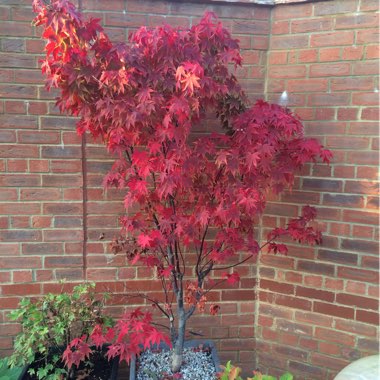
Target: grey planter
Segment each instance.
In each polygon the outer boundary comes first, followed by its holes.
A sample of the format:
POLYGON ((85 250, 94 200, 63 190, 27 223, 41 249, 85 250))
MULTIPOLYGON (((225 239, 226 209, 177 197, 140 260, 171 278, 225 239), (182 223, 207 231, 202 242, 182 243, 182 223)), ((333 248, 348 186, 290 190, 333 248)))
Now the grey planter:
MULTIPOLYGON (((185 342, 184 347, 187 348, 196 347, 202 344, 202 345, 207 346, 211 349, 211 357, 216 370, 218 372, 220 368, 220 361, 218 356, 217 351, 213 342, 208 340, 190 340, 185 342)), ((136 380, 136 357, 134 356, 131 361, 130 366, 130 373, 129 380, 136 380)), ((157 347, 160 349, 164 349, 165 350, 170 348, 165 344, 161 344, 157 347)))

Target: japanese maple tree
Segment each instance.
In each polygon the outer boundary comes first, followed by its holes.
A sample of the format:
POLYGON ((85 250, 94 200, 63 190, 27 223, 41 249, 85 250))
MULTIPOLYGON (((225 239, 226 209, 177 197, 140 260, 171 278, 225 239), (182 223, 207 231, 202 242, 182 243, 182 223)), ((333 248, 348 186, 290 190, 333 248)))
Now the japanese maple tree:
MULTIPOLYGON (((306 163, 320 158, 327 163, 332 155, 315 140, 304 137, 302 122, 287 109, 262 101, 250 106, 233 72, 242 63, 238 43, 212 13, 206 13, 199 23, 186 31, 166 25, 152 29, 143 26, 131 36, 128 43, 112 43, 104 32, 97 19, 85 20, 68 0, 53 0, 49 3, 34 0, 34 9, 38 14, 34 24, 44 26, 43 36, 47 41, 42 70, 47 78, 47 88, 56 87, 61 91, 57 104, 61 110, 81 118, 76 127, 79 133, 89 132, 95 137, 100 137, 115 160, 112 170, 105 176, 104 184, 125 190, 124 204, 127 212, 121 219, 122 235, 112 243, 114 253, 126 252, 132 264, 141 263, 155 270, 157 278, 162 282, 164 303, 154 300, 155 304, 168 319, 171 339, 174 345, 172 367, 175 372, 181 365, 186 323, 196 310, 204 308, 208 292, 222 281, 232 284, 240 280, 235 267, 258 254, 265 245, 270 252, 286 254, 286 245, 277 243, 277 238, 285 235, 302 243, 313 244, 320 243, 321 235, 309 225, 317 213, 309 205, 303 208, 302 215, 292 220, 284 227, 273 230, 264 242, 259 242, 255 232, 258 216, 264 211, 268 191, 279 193, 292 186, 295 174, 306 163), (225 132, 210 132, 207 121, 212 113, 219 121, 225 132), (211 273, 216 281, 208 281, 211 273), (196 125, 198 134, 192 133, 196 125)), ((210 312, 216 314, 219 305, 211 305, 210 312)))

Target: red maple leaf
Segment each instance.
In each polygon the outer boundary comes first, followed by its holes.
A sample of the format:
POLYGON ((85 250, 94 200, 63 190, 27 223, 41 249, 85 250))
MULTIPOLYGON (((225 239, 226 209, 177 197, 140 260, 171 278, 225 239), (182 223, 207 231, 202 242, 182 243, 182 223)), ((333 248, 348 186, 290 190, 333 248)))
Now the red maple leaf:
POLYGON ((279 253, 285 255, 287 255, 288 249, 286 245, 285 244, 271 243, 269 245, 268 251, 269 253, 272 252, 275 254, 279 253))
POLYGON ((203 227, 207 225, 210 217, 210 214, 208 210, 206 209, 202 209, 204 210, 199 210, 196 214, 196 219, 199 223, 201 227, 203 227))
POLYGON ((144 180, 142 180, 137 178, 133 178, 129 180, 128 185, 132 191, 136 193, 139 196, 147 195, 148 193, 147 182, 144 180))
POLYGON ((220 306, 215 304, 211 304, 213 305, 210 305, 210 314, 212 315, 216 315, 220 309, 220 306))
POLYGON ((246 158, 247 160, 247 165, 249 170, 252 170, 252 168, 256 168, 258 163, 260 159, 260 154, 257 152, 247 152, 246 158))
POLYGON ((159 270, 159 274, 165 278, 169 278, 171 274, 174 267, 175 266, 170 265, 166 267, 159 270))
POLYGON ((159 263, 160 263, 158 258, 152 255, 147 255, 149 256, 143 256, 141 259, 142 262, 149 268, 155 267, 159 265, 159 263))
POLYGON ((239 282, 240 281, 240 277, 238 273, 236 272, 232 272, 234 273, 223 273, 223 275, 222 276, 226 278, 228 283, 232 285, 239 282))
POLYGON ((140 247, 145 248, 149 247, 151 242, 152 242, 152 238, 149 235, 142 233, 138 236, 138 241, 137 241, 140 247))
POLYGON ((66 366, 70 369, 74 365, 78 366, 81 361, 88 359, 92 351, 89 345, 85 340, 85 336, 79 338, 74 338, 67 347, 64 352, 62 357, 64 361, 66 366))
POLYGON ((92 341, 95 345, 97 347, 101 347, 107 340, 103 334, 102 327, 101 325, 96 325, 93 330, 90 336, 90 337, 92 341))

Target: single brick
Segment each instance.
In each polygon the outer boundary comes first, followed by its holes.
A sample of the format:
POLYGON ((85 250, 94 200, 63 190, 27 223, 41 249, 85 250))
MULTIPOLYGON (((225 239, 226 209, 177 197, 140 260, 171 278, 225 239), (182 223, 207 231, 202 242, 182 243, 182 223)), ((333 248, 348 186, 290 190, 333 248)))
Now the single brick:
POLYGON ((282 6, 280 5, 274 8, 272 12, 273 18, 274 20, 281 19, 287 19, 306 18, 311 16, 313 11, 312 4, 298 4, 294 6, 282 6))
POLYGON ((291 32, 294 33, 307 33, 314 32, 327 31, 332 30, 333 24, 333 19, 325 18, 327 19, 311 19, 309 18, 305 20, 295 20, 291 21, 291 32))
POLYGON ((370 253, 377 254, 379 251, 379 246, 378 242, 374 241, 360 240, 354 239, 356 240, 348 239, 343 239, 341 243, 341 246, 343 249, 350 250, 362 253, 370 253))
POLYGON ((380 318, 379 313, 371 312, 372 311, 361 310, 357 309, 359 310, 356 310, 356 315, 355 319, 358 321, 371 324, 378 326, 380 318))
POLYGON ((317 16, 324 16, 344 13, 348 13, 355 12, 357 7, 357 1, 355 0, 346 0, 343 2, 335 2, 316 3, 314 6, 314 15, 317 16))
POLYGON ((296 296, 308 298, 312 299, 316 299, 328 302, 333 302, 335 297, 335 293, 323 290, 319 290, 311 288, 301 287, 303 286, 297 286, 296 289, 296 296))
POLYGON ((346 305, 359 307, 363 309, 367 309, 378 310, 379 305, 379 301, 376 299, 354 295, 342 293, 338 293, 336 297, 336 302, 339 303, 346 305))
POLYGON ((318 252, 318 256, 317 256, 319 260, 345 264, 356 265, 358 262, 358 258, 357 254, 354 254, 345 252, 338 250, 336 251, 323 249, 319 249, 318 252))
POLYGON ((304 78, 306 74, 306 66, 302 65, 296 65, 292 66, 278 66, 270 67, 269 70, 269 74, 271 78, 304 78))
POLYGON ((309 47, 308 40, 308 36, 306 35, 300 35, 296 36, 292 35, 288 36, 279 36, 273 35, 271 38, 271 49, 276 50, 299 49, 304 49, 309 47))
POLYGON ((276 293, 293 294, 294 294, 294 285, 283 283, 278 282, 276 281, 272 281, 264 279, 260 279, 260 288, 269 290, 276 293))
POLYGON ((311 35, 310 43, 310 47, 318 47, 333 46, 352 45, 354 42, 354 31, 335 31, 330 33, 325 33, 315 34, 311 35))
POLYGON ((344 320, 337 319, 335 325, 336 329, 353 333, 359 335, 372 337, 376 335, 376 327, 361 323, 360 322, 344 320))
POLYGON ((353 335, 334 330, 321 327, 316 327, 315 332, 315 337, 328 342, 333 342, 339 344, 341 344, 353 347, 355 344, 355 336, 353 335))
POLYGON ((360 281, 365 282, 375 283, 377 284, 379 280, 379 273, 374 271, 366 270, 357 268, 345 267, 342 266, 338 267, 338 277, 348 279, 360 281))
POLYGON ((330 191, 333 192, 341 192, 342 190, 343 185, 342 181, 335 180, 319 179, 304 178, 303 180, 303 184, 302 188, 306 190, 330 191))

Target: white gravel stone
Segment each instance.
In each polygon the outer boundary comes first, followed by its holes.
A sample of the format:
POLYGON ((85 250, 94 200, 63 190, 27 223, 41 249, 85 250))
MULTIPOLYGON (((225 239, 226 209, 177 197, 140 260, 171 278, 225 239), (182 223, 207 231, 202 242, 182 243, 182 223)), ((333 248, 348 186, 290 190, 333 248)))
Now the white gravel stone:
MULTIPOLYGON (((216 371, 211 357, 208 353, 201 351, 196 351, 192 348, 184 348, 183 363, 180 372, 182 376, 179 380, 217 380, 216 371)), ((153 352, 148 350, 139 356, 139 365, 137 371, 137 380, 161 380, 166 375, 173 375, 170 368, 171 360, 171 352, 166 350, 153 352)))

